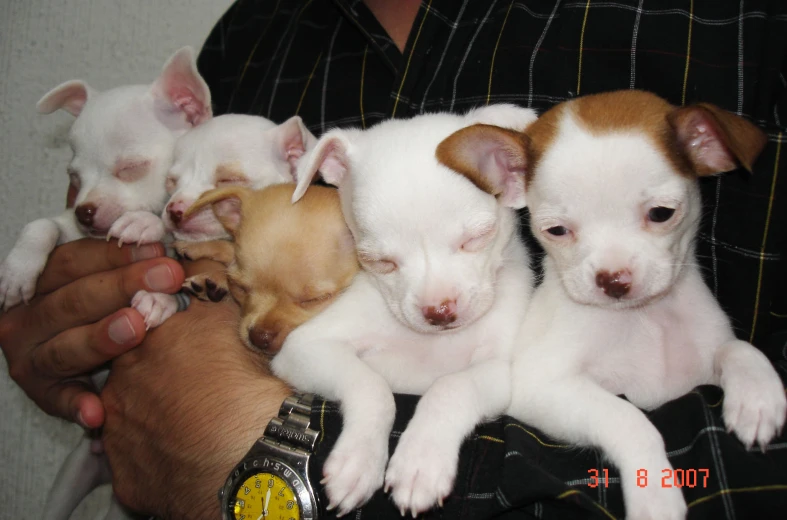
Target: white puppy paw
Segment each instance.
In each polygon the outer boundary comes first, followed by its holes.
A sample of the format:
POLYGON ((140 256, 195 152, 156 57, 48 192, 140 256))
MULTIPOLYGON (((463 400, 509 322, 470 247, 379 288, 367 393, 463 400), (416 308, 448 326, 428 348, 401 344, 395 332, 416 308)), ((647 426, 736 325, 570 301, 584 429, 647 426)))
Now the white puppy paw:
POLYGON ((125 243, 133 243, 140 244, 156 242, 161 240, 165 235, 166 231, 163 223, 160 218, 152 213, 144 211, 133 211, 122 214, 112 225, 107 234, 107 238, 117 238, 119 246, 125 243))
POLYGON ((417 514, 426 511, 437 505, 441 507, 445 498, 452 490, 457 471, 458 457, 461 442, 448 441, 437 432, 422 428, 414 429, 412 425, 405 430, 389 463, 385 478, 385 490, 391 492, 392 498, 403 517, 409 511, 414 518, 417 514))
POLYGON ((36 252, 18 248, 14 248, 0 267, 0 307, 6 310, 22 302, 26 303, 34 296, 37 281, 46 264, 47 257, 42 257, 36 252))
POLYGON ((361 506, 382 486, 385 467, 388 457, 387 436, 379 439, 350 434, 342 433, 323 467, 323 482, 329 501, 328 510, 337 509, 337 516, 342 516, 361 506))
POLYGON ((647 479, 640 478, 636 475, 626 475, 622 477, 622 482, 626 511, 626 520, 685 520, 688 509, 684 498, 681 489, 676 487, 663 487, 661 480, 662 476, 661 469, 672 469, 668 463, 664 465, 652 465, 647 473, 647 479))
POLYGON ((748 359, 734 370, 724 372, 722 385, 725 393, 723 408, 723 417, 729 432, 733 431, 746 447, 750 448, 755 442, 764 450, 769 442, 782 431, 787 415, 787 400, 782 382, 766 357, 757 355, 748 359))
POLYGON ((139 312, 144 318, 147 329, 154 328, 160 325, 178 311, 178 306, 177 299, 172 295, 157 293, 151 293, 143 290, 136 293, 132 299, 131 306, 139 312))

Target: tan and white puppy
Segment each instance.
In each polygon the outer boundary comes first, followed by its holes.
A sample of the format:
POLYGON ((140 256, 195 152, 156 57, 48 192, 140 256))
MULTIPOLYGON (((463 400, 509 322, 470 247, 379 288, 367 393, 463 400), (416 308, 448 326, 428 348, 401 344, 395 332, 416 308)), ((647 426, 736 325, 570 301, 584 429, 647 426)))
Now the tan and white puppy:
POLYGON ((383 122, 365 131, 334 129, 325 134, 298 167, 299 184, 292 200, 299 201, 318 169, 328 183, 338 185, 344 218, 353 235, 362 269, 348 289, 325 311, 292 332, 271 364, 273 372, 298 388, 341 402, 344 428, 322 470, 330 507, 343 515, 365 502, 383 483, 388 453, 388 440, 395 413, 393 392, 424 394, 389 463, 385 483, 400 510, 416 513, 440 503, 453 487, 460 444, 479 421, 499 414, 509 405, 509 352, 533 287, 528 252, 518 236, 515 209, 524 205, 524 178, 507 156, 495 157, 509 166, 501 176, 483 171, 463 176, 438 163, 434 153, 438 144, 457 129, 480 122, 522 129, 536 118, 533 111, 508 105, 491 105, 463 115, 434 114, 383 122))
MULTIPOLYGON (((185 212, 202 194, 216 188, 236 185, 259 189, 272 185, 294 181, 297 161, 316 141, 299 116, 294 116, 279 125, 263 117, 237 114, 228 114, 215 117, 188 132, 176 141, 171 165, 166 177, 165 186, 170 197, 161 215, 165 230, 177 239, 176 249, 183 249, 186 243, 230 238, 230 236, 208 206, 198 212, 192 211, 186 216, 185 212)), ((175 296, 141 291, 133 299, 132 304, 144 314, 147 327, 157 327, 178 310, 178 301, 175 296)), ((212 291, 196 294, 200 299, 221 299, 226 293, 212 291)), ((195 280, 202 281, 206 275, 199 275, 185 281, 188 288, 195 280)), ((223 279, 222 272, 206 273, 220 283, 223 279)))
POLYGON ((313 185, 296 205, 291 203, 295 183, 273 185, 259 191, 236 186, 209 191, 199 199, 184 213, 184 217, 210 207, 233 240, 183 243, 178 252, 193 258, 210 258, 228 265, 227 278, 210 276, 192 280, 189 289, 194 292, 221 295, 229 291, 241 306, 240 337, 246 346, 267 355, 276 355, 290 332, 323 310, 338 297, 351 282, 359 268, 352 237, 342 215, 337 189, 313 185))
POLYGON ((453 164, 487 162, 490 151, 502 149, 524 162, 532 231, 547 251, 544 280, 535 293, 520 336, 513 366, 513 394, 509 414, 553 436, 583 446, 597 446, 620 470, 627 519, 684 519, 688 508, 678 487, 637 486, 638 470, 645 469, 653 482, 670 466, 662 437, 639 408, 652 409, 703 384, 720 385, 725 393, 723 412, 725 423, 748 448, 755 442, 764 448, 783 426, 787 407, 783 385, 767 358, 753 346, 736 338, 729 321, 703 280, 696 260, 694 243, 702 210, 697 177, 729 171, 741 166, 749 170, 766 143, 766 134, 744 119, 705 103, 679 108, 652 94, 639 91, 623 91, 588 96, 560 104, 543 115, 522 134, 480 125, 450 137, 454 147, 465 150, 453 164))

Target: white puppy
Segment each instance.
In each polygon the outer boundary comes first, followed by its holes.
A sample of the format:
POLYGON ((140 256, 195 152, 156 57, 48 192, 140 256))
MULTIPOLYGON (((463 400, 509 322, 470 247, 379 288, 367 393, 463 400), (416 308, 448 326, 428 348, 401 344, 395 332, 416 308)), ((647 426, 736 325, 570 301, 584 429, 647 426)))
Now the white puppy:
POLYGON ((787 403, 782 383, 766 357, 751 345, 736 338, 729 321, 703 280, 695 258, 694 243, 702 210, 697 177, 732 170, 739 164, 749 170, 767 140, 763 132, 742 118, 706 104, 677 108, 649 92, 622 91, 584 97, 555 106, 522 134, 489 127, 474 127, 450 138, 475 162, 502 148, 526 164, 527 196, 532 231, 547 251, 544 280, 535 293, 521 333, 513 366, 513 395, 509 413, 551 435, 583 446, 597 446, 619 468, 628 519, 681 519, 688 511, 679 487, 661 488, 662 470, 672 470, 661 435, 640 410, 654 408, 703 384, 721 385, 725 393, 723 412, 725 423, 749 448, 755 441, 764 447, 784 425, 787 403))
POLYGON ((89 236, 97 238, 116 237, 122 243, 145 243, 159 241, 164 235, 164 227, 158 216, 166 200, 164 180, 171 163, 175 140, 190 128, 211 117, 210 93, 204 81, 197 72, 192 49, 187 47, 180 50, 167 61, 159 78, 150 85, 130 85, 99 92, 80 80, 68 81, 51 90, 36 104, 40 113, 49 113, 62 108, 77 117, 69 131, 69 142, 74 154, 69 166, 68 208, 57 217, 40 219, 26 225, 14 247, 0 267, 0 305, 4 310, 33 297, 38 277, 44 268, 49 254, 57 245, 89 236))
POLYGON ((515 210, 524 204, 523 178, 506 156, 497 158, 511 168, 458 174, 438 162, 434 153, 439 142, 456 130, 479 121, 522 129, 536 118, 532 111, 508 105, 492 105, 461 115, 437 114, 381 123, 368 130, 333 130, 325 134, 300 165, 294 201, 304 193, 312 176, 319 170, 327 182, 338 186, 344 216, 355 240, 362 270, 343 294, 322 313, 292 332, 271 365, 275 373, 301 390, 315 392, 341 403, 345 426, 323 469, 330 508, 344 514, 362 504, 382 485, 388 454, 388 440, 395 414, 393 392, 424 394, 391 460, 385 480, 399 509, 416 513, 441 502, 452 489, 461 442, 480 420, 500 414, 509 403, 509 352, 533 286, 528 253, 518 236, 515 210))
MULTIPOLYGON (((164 235, 164 227, 158 216, 166 200, 164 180, 171 163, 175 141, 183 133, 211 117, 210 94, 206 84, 197 72, 192 49, 187 47, 175 53, 166 63, 160 76, 150 85, 135 85, 119 87, 102 92, 96 91, 80 80, 66 82, 46 94, 38 103, 38 111, 49 113, 61 108, 76 116, 68 136, 74 155, 68 169, 70 180, 67 210, 55 218, 36 220, 25 227, 14 248, 0 268, 0 303, 6 309, 23 301, 27 302, 34 294, 36 282, 46 263, 49 254, 56 245, 85 237, 117 237, 120 242, 148 243, 160 240, 164 235)), ((49 520, 67 519, 73 510, 93 488, 112 480, 99 442, 86 434, 61 467, 49 495, 43 516, 49 520)), ((107 519, 126 518, 126 513, 113 501, 107 519)), ((103 369, 93 377, 98 389, 103 385, 107 372, 103 369)), ((140 294, 135 296, 136 307, 144 315, 155 307, 140 307, 140 294)))

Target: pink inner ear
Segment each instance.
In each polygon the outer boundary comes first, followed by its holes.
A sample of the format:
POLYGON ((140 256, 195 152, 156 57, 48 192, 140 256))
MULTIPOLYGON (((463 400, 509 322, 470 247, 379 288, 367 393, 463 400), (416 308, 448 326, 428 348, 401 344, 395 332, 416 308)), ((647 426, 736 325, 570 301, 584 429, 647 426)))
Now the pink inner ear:
POLYGON ((730 154, 713 124, 702 113, 696 112, 688 119, 682 131, 681 139, 687 152, 691 156, 694 163, 706 167, 715 172, 723 172, 735 169, 736 163, 730 154))
POLYGON ((168 88, 166 94, 174 106, 183 112, 186 116, 187 120, 192 126, 196 126, 210 118, 210 110, 206 106, 203 100, 198 97, 192 90, 182 83, 175 83, 168 88))

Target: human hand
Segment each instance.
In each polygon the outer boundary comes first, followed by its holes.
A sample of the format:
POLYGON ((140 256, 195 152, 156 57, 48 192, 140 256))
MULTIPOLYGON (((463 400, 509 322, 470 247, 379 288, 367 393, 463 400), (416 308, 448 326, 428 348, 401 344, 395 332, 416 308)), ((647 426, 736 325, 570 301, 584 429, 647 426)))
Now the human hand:
POLYGON ((162 244, 118 247, 115 241, 108 242, 94 239, 84 239, 62 245, 54 250, 37 284, 36 294, 29 305, 20 305, 0 314, 0 344, 7 361, 11 377, 39 407, 49 414, 80 423, 85 428, 96 428, 104 422, 103 406, 89 378, 89 374, 106 362, 139 344, 145 336, 144 320, 138 312, 128 307, 133 295, 141 289, 173 293, 179 289, 183 279, 183 270, 176 261, 163 257, 165 250, 162 244))
MULTIPOLYGON (((158 328, 151 331, 140 346, 115 360, 102 396, 107 415, 103 437, 104 445, 112 470, 114 491, 120 502, 134 510, 169 519, 213 519, 220 518, 217 493, 230 471, 263 432, 268 420, 277 414, 281 401, 292 393, 284 383, 270 375, 264 360, 244 347, 238 336, 239 309, 232 299, 219 303, 204 302, 193 299, 188 309, 173 316, 158 328)), ((187 267, 188 274, 205 271, 204 265, 218 266, 215 262, 201 261, 187 267)))

